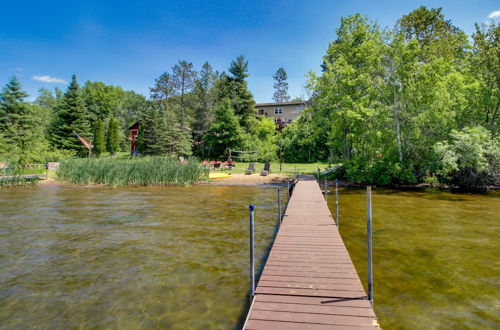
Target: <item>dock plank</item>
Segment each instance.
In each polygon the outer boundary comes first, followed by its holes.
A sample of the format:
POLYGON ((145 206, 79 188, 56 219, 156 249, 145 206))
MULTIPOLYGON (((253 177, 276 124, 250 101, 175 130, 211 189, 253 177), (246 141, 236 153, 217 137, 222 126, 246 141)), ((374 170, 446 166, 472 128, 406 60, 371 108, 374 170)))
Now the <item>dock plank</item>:
POLYGON ((284 329, 288 330, 301 329, 368 329, 379 328, 376 316, 363 288, 361 282, 316 181, 306 178, 298 181, 287 207, 281 226, 276 237, 257 286, 254 298, 244 326, 245 329, 284 329))

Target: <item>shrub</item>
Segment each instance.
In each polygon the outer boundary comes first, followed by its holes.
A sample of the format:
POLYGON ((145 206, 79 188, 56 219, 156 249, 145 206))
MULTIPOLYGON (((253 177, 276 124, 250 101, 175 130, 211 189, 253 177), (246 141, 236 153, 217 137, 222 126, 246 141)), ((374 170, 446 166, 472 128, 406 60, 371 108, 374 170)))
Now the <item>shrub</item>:
POLYGON ((492 184, 496 185, 500 184, 500 139, 492 136, 490 131, 483 127, 479 126, 478 127, 466 128, 461 131, 453 130, 450 141, 444 141, 436 143, 434 147, 435 158, 434 167, 434 171, 441 181, 459 185, 460 186, 469 187, 492 184))

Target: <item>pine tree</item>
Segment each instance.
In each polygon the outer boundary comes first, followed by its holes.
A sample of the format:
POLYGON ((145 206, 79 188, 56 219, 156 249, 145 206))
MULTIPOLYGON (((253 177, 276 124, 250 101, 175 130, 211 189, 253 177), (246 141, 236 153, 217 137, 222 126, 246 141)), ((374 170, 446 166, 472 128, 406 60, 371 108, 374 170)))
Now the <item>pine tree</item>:
POLYGON ((209 154, 213 157, 225 158, 228 156, 227 151, 229 149, 236 149, 242 146, 243 138, 243 132, 239 124, 238 119, 234 112, 230 101, 227 97, 215 108, 214 112, 215 118, 205 138, 205 140, 209 149, 209 154))
POLYGON ((284 68, 280 67, 277 71, 273 78, 275 80, 274 87, 275 91, 273 97, 274 101, 277 102, 287 102, 290 100, 290 96, 288 95, 288 91, 287 74, 284 68))
POLYGON ((119 129, 117 120, 114 118, 109 119, 108 130, 106 145, 107 150, 111 153, 115 153, 119 151, 119 129))
POLYGON ((175 116, 173 112, 166 112, 163 119, 165 123, 165 131, 168 151, 171 153, 183 156, 188 156, 192 154, 191 149, 192 144, 191 135, 182 126, 182 122, 175 116))
POLYGON ((144 132, 145 122, 141 122, 139 128, 137 140, 137 150, 139 154, 144 154, 145 148, 145 143, 144 132))
POLYGON ((191 62, 183 61, 179 61, 172 69, 173 74, 172 78, 176 92, 176 94, 180 96, 180 111, 181 109, 180 117, 181 123, 184 129, 188 121, 187 101, 186 94, 192 91, 197 73, 193 69, 193 65, 191 62))
POLYGON ((24 100, 28 95, 22 89, 21 85, 16 76, 13 76, 6 86, 4 87, 0 96, 0 128, 3 133, 5 139, 11 144, 18 145, 23 139, 24 131, 26 128, 26 121, 29 116, 29 112, 28 108, 24 102, 24 100))
POLYGON ((232 61, 230 66, 229 71, 233 76, 236 80, 243 80, 249 76, 248 71, 248 61, 246 60, 245 59, 244 55, 239 55, 236 59, 232 61))
POLYGON ((141 122, 141 127, 139 134, 138 148, 140 153, 146 155, 159 155, 168 153, 169 149, 168 144, 168 137, 166 133, 166 124, 160 108, 155 105, 157 104, 150 104, 146 111, 144 113, 141 122))
POLYGON ((247 127, 249 123, 249 119, 254 113, 255 102, 252 94, 248 89, 247 83, 245 79, 248 75, 248 63, 243 55, 239 55, 231 64, 229 71, 233 76, 228 76, 224 74, 221 77, 221 81, 218 85, 218 97, 220 101, 228 97, 231 101, 231 105, 235 113, 239 118, 241 126, 247 127))
POLYGON ((93 150, 94 154, 98 157, 104 152, 106 151, 105 134, 104 124, 102 120, 98 120, 95 124, 94 129, 94 133, 93 142, 94 146, 93 150))
POLYGON ((62 104, 56 114, 56 117, 52 125, 51 134, 51 142, 57 147, 63 149, 76 151, 80 155, 86 155, 88 150, 78 139, 74 134, 73 131, 75 132, 88 141, 92 135, 87 112, 81 94, 81 89, 77 81, 76 75, 73 75, 71 81, 63 98, 62 104))
POLYGON ((212 67, 207 61, 202 67, 198 78, 195 83, 194 91, 196 99, 196 104, 194 109, 193 136, 198 143, 206 133, 213 119, 214 88, 217 78, 217 73, 214 72, 212 67))
POLYGON ((45 119, 42 108, 37 105, 27 103, 23 100, 27 97, 15 75, 5 87, 0 94, 0 130, 3 142, 7 147, 2 153, 10 155, 9 158, 13 157, 22 162, 44 161, 48 145, 44 135, 44 129, 45 119))

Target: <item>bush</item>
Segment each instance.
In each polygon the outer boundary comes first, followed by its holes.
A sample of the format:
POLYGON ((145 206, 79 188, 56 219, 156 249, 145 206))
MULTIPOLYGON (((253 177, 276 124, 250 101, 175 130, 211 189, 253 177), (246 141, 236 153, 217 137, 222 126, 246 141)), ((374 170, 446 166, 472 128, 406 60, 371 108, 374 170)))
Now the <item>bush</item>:
POLYGON ((490 131, 483 127, 479 126, 478 127, 466 128, 461 131, 453 130, 450 141, 444 141, 436 143, 434 147, 435 159, 434 166, 434 170, 440 181, 466 187, 471 187, 491 184, 496 185, 500 185, 500 140, 492 136, 490 131))

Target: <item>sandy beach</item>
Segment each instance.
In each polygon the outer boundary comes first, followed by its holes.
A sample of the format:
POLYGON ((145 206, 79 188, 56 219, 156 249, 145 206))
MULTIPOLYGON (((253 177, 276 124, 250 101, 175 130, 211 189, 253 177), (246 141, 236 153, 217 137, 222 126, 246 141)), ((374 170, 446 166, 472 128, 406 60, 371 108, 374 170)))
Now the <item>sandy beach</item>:
POLYGON ((278 184, 285 183, 291 178, 285 175, 274 174, 270 174, 267 176, 262 176, 257 173, 249 175, 241 174, 232 174, 231 177, 226 178, 222 179, 212 179, 206 184, 215 185, 247 185, 270 184, 278 184))

